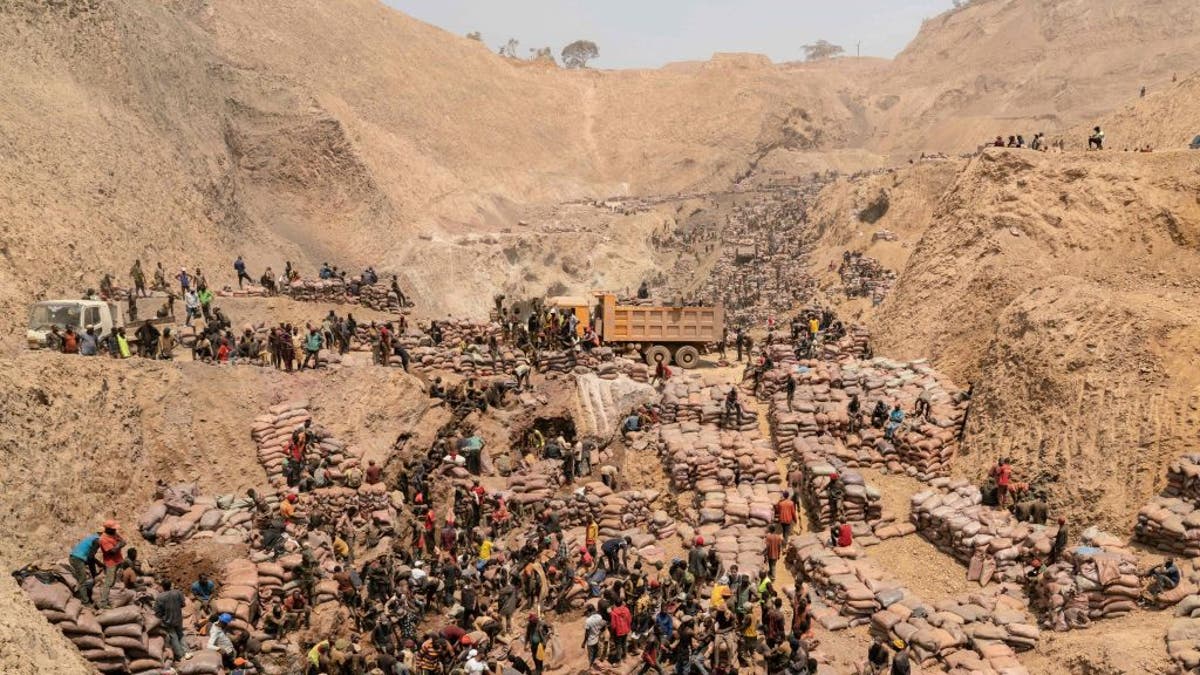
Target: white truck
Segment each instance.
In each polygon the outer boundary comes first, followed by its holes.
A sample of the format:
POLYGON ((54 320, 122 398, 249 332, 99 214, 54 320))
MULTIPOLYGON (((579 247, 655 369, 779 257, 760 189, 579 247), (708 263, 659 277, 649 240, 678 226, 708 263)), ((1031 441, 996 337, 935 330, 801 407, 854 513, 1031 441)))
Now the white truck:
POLYGON ((27 346, 32 349, 46 348, 46 338, 52 326, 57 326, 61 332, 69 326, 78 333, 84 333, 88 327, 93 328, 98 336, 108 335, 117 327, 123 327, 131 341, 135 341, 137 329, 147 323, 158 325, 173 323, 173 317, 161 317, 129 322, 123 307, 117 303, 100 300, 78 299, 43 300, 33 304, 30 309, 27 331, 27 346))

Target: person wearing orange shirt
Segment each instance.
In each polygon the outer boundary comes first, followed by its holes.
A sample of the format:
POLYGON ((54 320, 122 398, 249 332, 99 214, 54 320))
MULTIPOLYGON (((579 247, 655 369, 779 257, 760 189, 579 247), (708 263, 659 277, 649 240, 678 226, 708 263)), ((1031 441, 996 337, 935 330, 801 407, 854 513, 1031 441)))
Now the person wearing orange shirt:
POLYGON ((782 530, 782 537, 786 540, 790 535, 793 527, 796 521, 796 507, 795 503, 791 498, 790 492, 785 491, 780 500, 775 506, 775 511, 776 519, 782 530))
POLYGON ((771 525, 768 533, 765 538, 765 557, 770 576, 774 578, 777 561, 782 557, 784 542, 783 536, 779 534, 777 525, 771 525))
POLYGON ((122 549, 126 543, 118 532, 118 523, 113 520, 107 520, 103 525, 104 530, 99 540, 99 545, 105 570, 99 603, 101 609, 109 608, 109 601, 110 591, 115 581, 117 573, 117 568, 123 561, 122 549))
POLYGON ((280 514, 287 522, 291 522, 294 519, 296 511, 296 503, 298 498, 295 493, 289 493, 286 497, 280 504, 279 508, 280 514))

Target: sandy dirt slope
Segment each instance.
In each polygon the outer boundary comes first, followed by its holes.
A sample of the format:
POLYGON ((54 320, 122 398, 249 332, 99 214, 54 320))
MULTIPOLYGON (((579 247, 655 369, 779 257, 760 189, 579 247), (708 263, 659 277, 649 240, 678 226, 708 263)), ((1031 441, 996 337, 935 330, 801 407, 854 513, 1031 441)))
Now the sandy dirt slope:
POLYGON ((894 290, 873 321, 877 350, 903 359, 928 355, 957 381, 978 383, 962 470, 979 473, 999 455, 1013 456, 1024 471, 1045 468, 1063 474, 1055 498, 1072 515, 1125 532, 1134 512, 1163 482, 1162 462, 1190 449, 1189 432, 1196 423, 1194 404, 1198 383, 1194 363, 1197 283, 1193 275, 1200 238, 1200 207, 1194 197, 1200 185, 1200 157, 1188 153, 1043 155, 1026 151, 991 151, 971 161, 938 204, 928 228, 917 242, 894 290))
MULTIPOLYGON (((425 304, 447 311, 483 311, 456 296, 487 297, 502 275, 474 260, 503 264, 501 246, 460 247, 461 236, 490 236, 507 228, 543 255, 548 250, 538 231, 515 230, 523 208, 581 198, 724 188, 758 170, 773 176, 881 165, 880 151, 902 157, 923 149, 964 150, 986 137, 1037 121, 1054 129, 1088 121, 1129 101, 1143 81, 1156 87, 1195 56, 1195 14, 1184 0, 1143 3, 1109 0, 1103 3, 990 0, 928 22, 910 48, 894 63, 873 59, 842 59, 818 64, 772 64, 760 56, 739 54, 652 70, 571 72, 502 59, 476 43, 420 23, 370 0, 331 4, 307 0, 157 2, 150 0, 66 0, 50 3, 23 0, 0 5, 0 56, 9 67, 1 73, 0 152, 17 160, 0 165, 0 228, 4 235, 0 312, 14 317, 28 298, 40 292, 80 291, 106 270, 123 276, 134 258, 227 271, 233 254, 246 253, 254 273, 291 259, 311 270, 324 259, 356 270, 368 264, 403 274, 425 304), (432 280, 423 266, 432 261, 458 278, 432 280)), ((556 272, 537 282, 548 285, 572 275, 556 272)), ((618 247, 590 241, 604 255, 618 247)))

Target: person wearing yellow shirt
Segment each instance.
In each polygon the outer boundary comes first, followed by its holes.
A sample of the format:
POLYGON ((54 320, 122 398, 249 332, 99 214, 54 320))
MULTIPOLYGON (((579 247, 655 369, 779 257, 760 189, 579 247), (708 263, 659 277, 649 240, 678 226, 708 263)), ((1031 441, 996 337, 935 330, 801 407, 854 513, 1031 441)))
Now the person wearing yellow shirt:
POLYGON ((338 535, 334 538, 333 545, 333 549, 336 557, 343 560, 349 558, 350 550, 347 542, 338 535))
POLYGON ((493 541, 486 537, 480 545, 479 550, 479 559, 485 561, 490 560, 494 546, 493 541))
POLYGON ((596 543, 598 539, 598 525, 594 519, 589 519, 585 536, 585 545, 590 555, 595 558, 597 554, 596 543))
POLYGON ((710 599, 711 605, 714 609, 724 607, 726 600, 732 596, 731 588, 728 584, 729 580, 728 576, 722 576, 713 586, 710 599))

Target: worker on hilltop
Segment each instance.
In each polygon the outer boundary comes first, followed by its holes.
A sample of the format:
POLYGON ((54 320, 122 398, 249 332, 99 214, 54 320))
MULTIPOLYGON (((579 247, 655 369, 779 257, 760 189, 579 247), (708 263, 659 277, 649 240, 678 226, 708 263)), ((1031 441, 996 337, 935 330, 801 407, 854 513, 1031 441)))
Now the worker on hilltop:
POLYGON ((1088 139, 1088 149, 1103 150, 1105 135, 1100 126, 1095 126, 1093 132, 1088 139))
POLYGON ((130 269, 130 275, 133 285, 133 289, 130 294, 136 296, 148 297, 148 293, 146 287, 146 278, 141 266, 140 258, 134 262, 130 269))
POLYGON ((246 270, 246 265, 243 259, 243 256, 239 255, 234 262, 233 266, 237 275, 238 288, 241 289, 243 280, 251 284, 254 283, 252 279, 248 274, 246 270))

